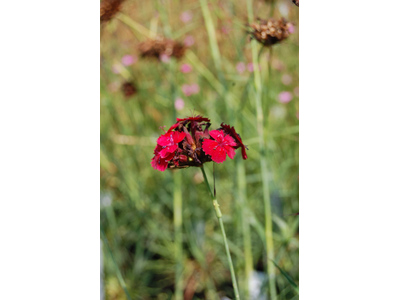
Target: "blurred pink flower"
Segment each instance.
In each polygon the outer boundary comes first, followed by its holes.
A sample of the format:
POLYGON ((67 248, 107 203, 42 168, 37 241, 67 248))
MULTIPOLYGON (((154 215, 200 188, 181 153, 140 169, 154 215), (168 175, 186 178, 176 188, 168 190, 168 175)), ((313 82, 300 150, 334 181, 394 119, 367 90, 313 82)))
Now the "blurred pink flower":
POLYGON ((289 85, 292 81, 292 77, 290 75, 286 74, 284 74, 283 76, 282 74, 281 80, 284 85, 289 85))
POLYGON ((299 97, 299 87, 295 87, 293 91, 296 96, 299 97))
POLYGON ((128 55, 124 55, 121 60, 122 64, 125 66, 129 66, 136 63, 138 59, 138 57, 136 56, 128 55))
POLYGON ((225 34, 229 34, 231 30, 232 29, 228 26, 222 26, 221 31, 225 34))
POLYGON ((184 84, 181 89, 182 89, 182 91, 185 95, 186 96, 190 96, 191 94, 191 86, 188 84, 184 84))
POLYGON ((192 35, 187 36, 184 40, 184 43, 186 47, 189 47, 193 45, 195 41, 192 35))
MULTIPOLYGON (((248 63, 247 66, 247 68, 249 72, 253 72, 254 70, 254 68, 253 63, 248 63)), ((261 65, 259 65, 259 69, 261 70, 261 65)))
POLYGON ((288 26, 288 32, 292 34, 293 32, 294 34, 295 29, 294 25, 291 23, 288 24, 289 28, 288 26))
POLYGON ((246 70, 246 66, 244 62, 239 62, 238 64, 237 62, 236 68, 239 74, 241 74, 246 70))
POLYGON ((182 64, 180 70, 182 73, 188 73, 192 71, 192 68, 190 64, 182 64))
POLYGON ((112 67, 112 72, 116 74, 119 74, 121 70, 121 66, 117 64, 114 64, 112 67))
POLYGON ((178 110, 179 111, 184 109, 185 104, 183 99, 181 98, 177 98, 175 101, 174 105, 175 105, 176 110, 178 110))
POLYGON ((278 98, 279 102, 283 103, 287 103, 291 101, 293 97, 291 93, 287 91, 283 91, 285 92, 281 92, 278 96, 278 98))
POLYGON ((273 59, 272 62, 272 67, 277 70, 282 71, 284 69, 284 65, 283 62, 278 59, 273 59))
POLYGON ((187 23, 191 21, 193 16, 191 12, 189 11, 185 11, 181 13, 180 18, 182 22, 187 23))
POLYGON ((169 63, 170 60, 170 56, 169 56, 165 54, 161 54, 160 56, 160 60, 164 63, 169 63))
POLYGON ((195 83, 196 84, 192 84, 191 86, 192 94, 196 94, 199 93, 200 89, 199 85, 195 83))
POLYGON ((199 93, 200 89, 199 85, 195 83, 195 84, 190 85, 188 84, 184 84, 181 89, 182 89, 182 91, 185 95, 186 96, 190 96, 190 95, 199 93))

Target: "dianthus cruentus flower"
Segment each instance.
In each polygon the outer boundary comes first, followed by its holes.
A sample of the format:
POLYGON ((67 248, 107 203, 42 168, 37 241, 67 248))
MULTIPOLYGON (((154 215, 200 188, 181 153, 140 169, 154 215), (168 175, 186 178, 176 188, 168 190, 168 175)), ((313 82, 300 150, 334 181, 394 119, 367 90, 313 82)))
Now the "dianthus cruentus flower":
POLYGON ((157 143, 151 163, 154 169, 164 171, 168 168, 172 169, 177 168, 198 167, 202 167, 204 163, 213 161, 219 163, 225 162, 227 154, 232 160, 235 155, 235 150, 241 148, 243 159, 247 159, 246 151, 240 136, 236 132, 234 127, 222 123, 219 129, 208 131, 211 124, 209 119, 199 115, 181 119, 177 117, 177 122, 170 127, 165 133, 158 138, 157 143))

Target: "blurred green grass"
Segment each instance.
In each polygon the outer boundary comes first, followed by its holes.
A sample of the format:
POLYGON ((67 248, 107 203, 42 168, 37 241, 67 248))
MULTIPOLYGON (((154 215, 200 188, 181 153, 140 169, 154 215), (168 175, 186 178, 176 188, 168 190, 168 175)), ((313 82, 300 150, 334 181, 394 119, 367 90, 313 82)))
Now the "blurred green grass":
MULTIPOLYGON (((193 36, 195 43, 181 60, 165 63, 139 58, 138 62, 128 67, 122 67, 121 58, 126 54, 139 56, 137 45, 146 38, 116 17, 101 27, 101 79, 100 170, 102 199, 112 199, 111 205, 101 204, 101 225, 132 299, 174 299, 176 261, 175 256, 173 212, 174 171, 156 172, 150 164, 157 137, 163 132, 158 127, 172 125, 175 116, 184 117, 197 113, 211 118, 213 130, 222 122, 241 127, 240 134, 249 149, 248 158, 244 163, 246 186, 246 202, 240 203, 237 180, 238 160, 242 159, 239 154, 233 159, 217 166, 217 194, 224 220, 240 290, 245 293, 245 261, 242 222, 244 217, 249 222, 252 260, 254 270, 265 272, 264 212, 253 87, 253 74, 247 70, 240 75, 236 69, 236 64, 243 61, 246 65, 252 61, 249 39, 243 27, 247 20, 246 1, 208 1, 221 59, 222 81, 218 80, 218 72, 211 53, 208 36, 200 4, 195 1, 179 1, 149 2, 126 0, 119 15, 129 18, 149 29, 157 27, 157 33, 165 35, 165 18, 157 17, 157 10, 165 12, 173 36, 182 41, 188 35, 193 36), (138 89, 138 94, 126 100, 119 87, 127 80, 132 80, 138 89), (181 90, 181 85, 197 83, 200 87, 200 93, 186 97, 181 90), (190 11, 194 18, 186 24, 179 19, 182 11, 190 11), (194 71, 183 75, 178 68, 184 63, 192 64, 194 71), (174 101, 178 96, 186 102, 182 111, 174 110, 174 101), (116 65, 123 69, 117 75, 112 70, 116 65)), ((274 226, 275 261, 298 285, 298 216, 287 216, 299 211, 298 194, 299 138, 297 113, 299 109, 298 98, 293 91, 298 85, 298 19, 298 8, 289 1, 276 1, 274 17, 280 17, 287 10, 286 18, 296 24, 296 31, 287 40, 273 47, 270 83, 266 80, 268 69, 268 50, 264 50, 260 57, 264 93, 262 98, 268 126, 264 127, 274 226), (283 91, 291 92, 294 100, 286 104, 278 102, 278 94, 283 91), (285 73, 293 79, 287 86, 281 82, 285 73)), ((183 270, 182 280, 185 289, 194 289, 193 299, 218 299, 224 296, 233 297, 228 265, 218 224, 199 168, 190 168, 177 171, 182 173, 183 222, 182 226, 183 270)), ((110 255, 104 251, 104 278, 106 299, 126 299, 125 294, 118 280, 115 266, 110 255)), ((277 270, 277 299, 297 299, 297 294, 286 277, 277 270)), ((269 2, 254 2, 255 17, 265 18, 269 16, 270 6, 269 2)), ((211 163, 204 168, 211 175, 211 163)), ((263 294, 267 293, 268 285, 264 284, 263 294)))

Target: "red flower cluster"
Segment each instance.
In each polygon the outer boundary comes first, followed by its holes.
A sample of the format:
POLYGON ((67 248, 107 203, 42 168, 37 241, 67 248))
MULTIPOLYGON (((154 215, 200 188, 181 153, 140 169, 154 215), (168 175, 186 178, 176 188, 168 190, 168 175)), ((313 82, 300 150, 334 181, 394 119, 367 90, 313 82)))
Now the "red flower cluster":
POLYGON ((154 169, 164 171, 168 168, 186 168, 191 166, 200 167, 206 162, 214 161, 220 164, 226 160, 226 155, 232 159, 234 158, 236 149, 241 148, 242 155, 243 159, 247 159, 246 148, 241 139, 233 127, 222 123, 219 129, 209 131, 210 120, 199 115, 182 119, 177 118, 177 122, 169 128, 169 130, 158 138, 157 143, 151 163, 154 169))

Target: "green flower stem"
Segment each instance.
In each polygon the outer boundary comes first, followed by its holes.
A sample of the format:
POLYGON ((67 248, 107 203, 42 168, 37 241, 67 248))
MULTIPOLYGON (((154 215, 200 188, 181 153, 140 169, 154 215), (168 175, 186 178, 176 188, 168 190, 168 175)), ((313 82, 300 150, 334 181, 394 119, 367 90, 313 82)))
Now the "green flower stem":
POLYGON ((221 57, 218 46, 214 24, 212 20, 211 14, 209 10, 207 0, 200 0, 201 7, 203 15, 205 22, 206 28, 209 38, 211 52, 214 62, 218 75, 220 82, 223 82, 221 67, 221 57))
POLYGON ((115 18, 119 20, 131 28, 136 37, 140 40, 144 40, 144 37, 151 38, 154 34, 148 29, 147 28, 131 19, 129 16, 122 14, 124 13, 119 13, 115 18))
POLYGON ((183 267, 182 236, 182 176, 180 171, 173 173, 174 183, 173 199, 174 215, 174 222, 175 244, 174 242, 175 250, 176 269, 175 272, 175 300, 183 300, 183 283, 182 279, 183 267))
POLYGON ((232 281, 235 297, 236 300, 240 300, 240 297, 238 287, 236 280, 233 264, 229 248, 223 223, 222 218, 222 214, 220 210, 218 202, 213 192, 212 191, 210 186, 203 166, 201 168, 205 182, 209 189, 215 211, 218 219, 222 234, 229 265, 232 281))
POLYGON ((200 0, 200 3, 204 19, 207 32, 209 38, 209 42, 211 50, 211 53, 217 73, 218 80, 224 88, 224 93, 222 96, 224 100, 228 121, 232 118, 231 107, 233 107, 233 103, 234 99, 228 92, 226 81, 223 74, 221 56, 217 40, 216 32, 213 20, 209 9, 207 0, 200 0))
MULTIPOLYGON (((262 179, 264 205, 265 211, 265 235, 267 259, 267 268, 269 283, 269 291, 272 300, 276 299, 275 269, 273 262, 274 260, 274 248, 272 231, 272 216, 270 196, 269 185, 267 170, 267 161, 264 137, 264 117, 261 100, 262 96, 262 90, 261 73, 259 67, 259 63, 257 49, 257 42, 254 38, 251 42, 252 57, 254 70, 254 80, 256 95, 255 99, 256 103, 257 119, 257 128, 259 139, 260 163, 262 179)), ((252 0, 247 0, 248 18, 249 23, 252 23, 254 18, 252 4, 252 0)))

